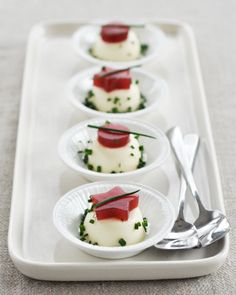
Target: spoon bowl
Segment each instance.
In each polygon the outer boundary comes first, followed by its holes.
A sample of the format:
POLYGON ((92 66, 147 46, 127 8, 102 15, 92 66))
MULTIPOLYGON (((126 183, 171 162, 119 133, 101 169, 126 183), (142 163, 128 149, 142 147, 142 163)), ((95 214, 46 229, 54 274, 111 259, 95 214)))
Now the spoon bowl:
POLYGON ((194 223, 195 227, 197 228, 199 237, 199 241, 202 247, 205 247, 218 240, 224 237, 226 233, 230 231, 230 226, 228 221, 226 217, 221 211, 217 210, 206 210, 205 208, 200 210, 199 216, 194 223))

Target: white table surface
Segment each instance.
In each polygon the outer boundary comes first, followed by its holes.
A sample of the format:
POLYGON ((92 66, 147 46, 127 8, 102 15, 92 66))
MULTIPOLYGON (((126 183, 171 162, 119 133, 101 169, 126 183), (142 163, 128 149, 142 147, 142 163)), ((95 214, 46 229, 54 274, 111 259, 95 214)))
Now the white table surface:
POLYGON ((236 212, 236 183, 235 179, 236 171, 236 134, 235 130, 236 122, 236 40, 235 36, 236 20, 236 1, 208 0, 116 0, 24 0, 0 0, 0 294, 104 294, 160 294, 190 294, 236 294, 236 244, 235 240, 236 212), (227 214, 232 225, 230 254, 226 262, 216 273, 206 277, 185 280, 130 282, 84 282, 80 283, 42 282, 26 278, 15 269, 8 255, 7 242, 7 236, 15 150, 22 79, 27 38, 30 28, 36 23, 43 20, 82 19, 83 18, 102 18, 109 17, 117 19, 121 17, 142 18, 173 18, 188 22, 194 29, 196 35, 210 116, 221 176, 227 214))

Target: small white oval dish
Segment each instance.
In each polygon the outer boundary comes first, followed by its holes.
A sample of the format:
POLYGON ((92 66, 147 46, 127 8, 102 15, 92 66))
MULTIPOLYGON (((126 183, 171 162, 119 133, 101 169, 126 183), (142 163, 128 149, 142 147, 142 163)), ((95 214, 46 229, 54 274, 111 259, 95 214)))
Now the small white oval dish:
POLYGON ((97 118, 84 121, 74 126, 65 132, 59 140, 58 151, 60 157, 66 165, 83 175, 87 179, 92 181, 111 180, 130 180, 139 178, 151 171, 157 168, 166 161, 170 153, 170 149, 169 142, 165 134, 155 126, 132 119, 122 119, 122 121, 108 117, 103 118, 97 118), (120 173, 106 173, 94 171, 88 169, 78 151, 83 150, 87 147, 89 141, 94 140, 97 136, 97 129, 87 128, 88 124, 99 126, 103 126, 106 121, 110 121, 112 123, 122 123, 122 125, 127 126, 130 130, 150 135, 156 137, 156 139, 148 138, 140 135, 139 139, 140 145, 144 145, 144 152, 146 164, 144 167, 132 171, 120 173))
POLYGON ((77 74, 71 78, 66 86, 67 95, 71 103, 77 108, 89 117, 101 116, 108 115, 113 118, 128 118, 141 116, 152 112, 154 108, 158 107, 160 99, 164 98, 167 90, 167 85, 164 80, 145 71, 141 69, 134 69, 130 70, 133 81, 138 80, 139 82, 140 92, 146 99, 145 108, 130 112, 118 113, 108 113, 90 108, 85 105, 85 99, 88 94, 88 92, 92 90, 93 86, 93 75, 101 71, 101 67, 93 67, 77 74))
POLYGON ((97 24, 90 24, 82 27, 74 33, 72 40, 73 40, 73 46, 75 50, 81 57, 90 62, 94 64, 103 65, 113 67, 130 67, 130 66, 146 64, 146 63, 154 58, 158 53, 159 48, 162 46, 165 41, 165 36, 163 32, 159 28, 155 27, 150 24, 146 24, 145 27, 136 28, 132 28, 137 34, 141 44, 148 44, 148 49, 146 55, 142 56, 135 60, 129 61, 112 61, 100 59, 93 56, 89 52, 92 46, 96 41, 100 33, 101 26, 97 24))
POLYGON ((96 183, 85 184, 70 191, 63 196, 55 205, 53 213, 53 217, 54 225, 62 236, 74 245, 83 251, 91 255, 98 257, 110 259, 119 259, 133 256, 154 245, 165 237, 170 231, 173 225, 175 218, 175 214, 173 206, 167 198, 159 192, 150 187, 133 183, 103 182, 94 182, 96 183), (150 225, 148 232, 145 236, 144 241, 131 245, 121 247, 107 247, 90 244, 79 239, 79 228, 81 216, 84 214, 84 210, 88 208, 88 199, 90 195, 104 192, 112 188, 117 185, 121 186, 127 192, 140 189, 139 196, 139 207, 144 217, 146 217, 150 225))

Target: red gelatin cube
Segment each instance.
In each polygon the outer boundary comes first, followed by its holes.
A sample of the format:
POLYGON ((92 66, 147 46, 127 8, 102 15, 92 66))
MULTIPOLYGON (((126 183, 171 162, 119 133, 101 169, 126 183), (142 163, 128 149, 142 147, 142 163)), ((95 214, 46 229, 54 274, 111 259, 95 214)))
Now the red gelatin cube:
MULTIPOLYGON (((130 196, 121 197, 120 199, 112 200, 110 202, 100 206, 95 209, 96 215, 98 220, 99 220, 110 218, 114 218, 122 220, 128 220, 129 214, 129 212, 138 206, 138 203, 139 199, 138 195, 128 195, 130 196)), ((126 193, 118 186, 117 186, 105 193, 98 194, 92 196, 92 200, 93 204, 96 204, 106 199, 111 197, 120 195, 126 193)))
POLYGON ((115 186, 115 187, 108 191, 104 193, 97 194, 92 196, 92 203, 95 204, 96 204, 104 200, 113 196, 115 196, 120 195, 125 193, 125 191, 121 188, 119 186, 115 186))
POLYGON ((99 87, 103 89, 107 92, 110 92, 117 89, 117 90, 122 89, 129 89, 132 82, 131 76, 129 70, 125 70, 121 72, 108 75, 108 76, 103 77, 102 74, 110 72, 114 70, 109 68, 104 67, 100 73, 95 74, 93 78, 93 82, 94 86, 99 87))
MULTIPOLYGON (((104 146, 110 148, 117 148, 125 146, 127 144, 128 144, 130 137, 128 133, 123 133, 110 130, 99 129, 98 132, 98 142, 104 146)), ((107 124, 103 127, 121 130, 129 131, 129 129, 125 126, 118 124, 107 124)))
POLYGON ((118 24, 113 23, 109 24, 102 26, 101 33, 101 37, 103 41, 110 43, 116 43, 125 41, 127 39, 129 30, 129 26, 122 24, 118 24))
POLYGON ((97 219, 100 220, 112 218, 118 219, 124 221, 128 220, 129 214, 129 201, 127 200, 116 200, 116 201, 105 204, 95 209, 97 219))

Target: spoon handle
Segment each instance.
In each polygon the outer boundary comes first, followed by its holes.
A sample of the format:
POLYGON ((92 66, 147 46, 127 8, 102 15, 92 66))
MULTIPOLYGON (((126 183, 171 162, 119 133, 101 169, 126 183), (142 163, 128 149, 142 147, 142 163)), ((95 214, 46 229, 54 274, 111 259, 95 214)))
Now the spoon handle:
POLYGON ((172 149, 176 157, 177 161, 178 162, 182 173, 191 192, 191 193, 196 200, 198 204, 199 208, 200 211, 204 211, 205 209, 200 199, 199 195, 198 190, 195 183, 191 169, 191 166, 188 160, 186 152, 184 146, 183 136, 179 127, 174 127, 167 132, 168 137, 170 141, 172 149))
MULTIPOLYGON (((191 169, 193 169, 194 164, 196 157, 199 145, 199 136, 196 134, 188 134, 184 136, 184 140, 185 150, 186 150, 188 159, 191 169)), ((186 182, 181 172, 180 180, 180 184, 179 201, 178 215, 178 219, 184 219, 184 207, 186 192, 187 187, 186 182)))

